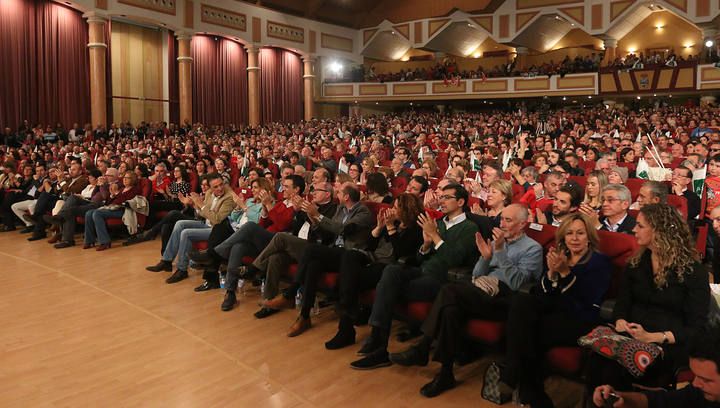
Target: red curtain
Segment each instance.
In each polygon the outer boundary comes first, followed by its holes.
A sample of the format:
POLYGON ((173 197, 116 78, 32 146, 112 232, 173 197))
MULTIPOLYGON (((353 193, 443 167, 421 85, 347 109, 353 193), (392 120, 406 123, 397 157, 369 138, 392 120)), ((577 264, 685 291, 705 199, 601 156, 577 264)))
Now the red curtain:
POLYGON ((168 31, 168 76, 169 98, 169 117, 170 123, 179 124, 180 119, 179 106, 179 93, 178 60, 178 46, 174 31, 168 31))
POLYGON ((303 68, 301 58, 296 54, 279 48, 262 48, 259 53, 260 81, 260 87, 262 123, 275 122, 299 122, 303 116, 303 81, 302 76, 303 68))
POLYGON ((25 118, 33 124, 40 123, 53 126, 60 121, 67 129, 74 123, 84 124, 90 120, 89 83, 89 65, 86 47, 88 40, 88 28, 80 12, 48 1, 18 0, 3 0, 0 9, 0 94, 0 127, 16 128, 25 118))
POLYGON ((247 59, 245 50, 239 43, 218 37, 206 36, 197 36, 192 39, 193 75, 193 111, 194 121, 209 125, 242 125, 247 124, 248 118, 247 95, 247 59))

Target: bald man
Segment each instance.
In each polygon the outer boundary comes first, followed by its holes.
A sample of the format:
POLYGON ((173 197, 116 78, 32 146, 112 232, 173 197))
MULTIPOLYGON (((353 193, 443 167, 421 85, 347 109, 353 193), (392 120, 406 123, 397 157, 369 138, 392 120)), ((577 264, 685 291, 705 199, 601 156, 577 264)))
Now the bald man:
POLYGON ((453 367, 457 346, 461 341, 465 321, 471 317, 499 321, 506 321, 511 297, 525 283, 537 281, 541 277, 543 266, 543 249, 537 242, 527 236, 524 231, 528 221, 528 210, 524 205, 512 204, 501 212, 500 228, 493 229, 493 239, 486 241, 480 234, 476 234, 476 244, 481 256, 474 267, 472 283, 451 283, 444 286, 435 300, 431 311, 422 328, 424 335, 418 344, 401 353, 390 354, 391 362, 406 366, 419 365, 423 366, 428 364, 431 343, 437 339, 434 360, 442 362, 441 371, 432 381, 421 388, 420 393, 427 397, 434 397, 454 387, 456 383, 453 373, 453 367))

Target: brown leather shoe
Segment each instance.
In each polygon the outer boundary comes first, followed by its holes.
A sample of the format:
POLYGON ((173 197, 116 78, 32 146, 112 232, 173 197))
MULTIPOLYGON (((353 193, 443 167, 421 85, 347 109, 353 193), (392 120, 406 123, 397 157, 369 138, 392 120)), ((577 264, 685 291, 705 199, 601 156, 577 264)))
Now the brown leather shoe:
POLYGON ((50 244, 54 244, 61 240, 61 235, 59 234, 54 234, 47 242, 50 244))
POLYGON ((311 328, 311 319, 309 318, 305 319, 299 316, 292 326, 291 326, 287 335, 289 337, 294 337, 298 336, 303 333, 307 330, 311 328))
POLYGON ((292 300, 285 298, 281 293, 274 298, 269 300, 264 300, 261 306, 266 307, 272 309, 278 310, 286 308, 292 308, 294 305, 292 300))

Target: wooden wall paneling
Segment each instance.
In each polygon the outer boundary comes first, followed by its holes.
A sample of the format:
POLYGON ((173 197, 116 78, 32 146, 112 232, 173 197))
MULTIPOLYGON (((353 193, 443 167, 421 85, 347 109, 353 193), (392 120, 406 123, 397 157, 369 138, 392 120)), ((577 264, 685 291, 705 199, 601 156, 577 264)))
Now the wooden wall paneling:
POLYGON ((591 8, 591 30, 597 30, 602 29, 603 25, 603 4, 594 4, 591 8))

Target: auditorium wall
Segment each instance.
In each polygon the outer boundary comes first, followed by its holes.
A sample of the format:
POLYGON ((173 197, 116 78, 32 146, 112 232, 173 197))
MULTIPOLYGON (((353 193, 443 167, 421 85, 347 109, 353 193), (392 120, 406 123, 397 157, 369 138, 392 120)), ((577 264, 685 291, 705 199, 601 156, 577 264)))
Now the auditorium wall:
POLYGON ((166 76, 165 59, 167 33, 159 29, 145 27, 128 23, 113 21, 111 25, 111 39, 110 43, 111 59, 113 115, 112 121, 116 123, 128 121, 135 124, 141 121, 159 121, 166 120, 169 109, 165 92, 166 76))
POLYGON ((625 55, 632 50, 652 54, 652 50, 674 49, 676 53, 685 57, 689 55, 695 55, 703 51, 704 45, 701 31, 693 25, 669 12, 664 11, 653 13, 633 29, 618 42, 618 51, 619 55, 625 55))

